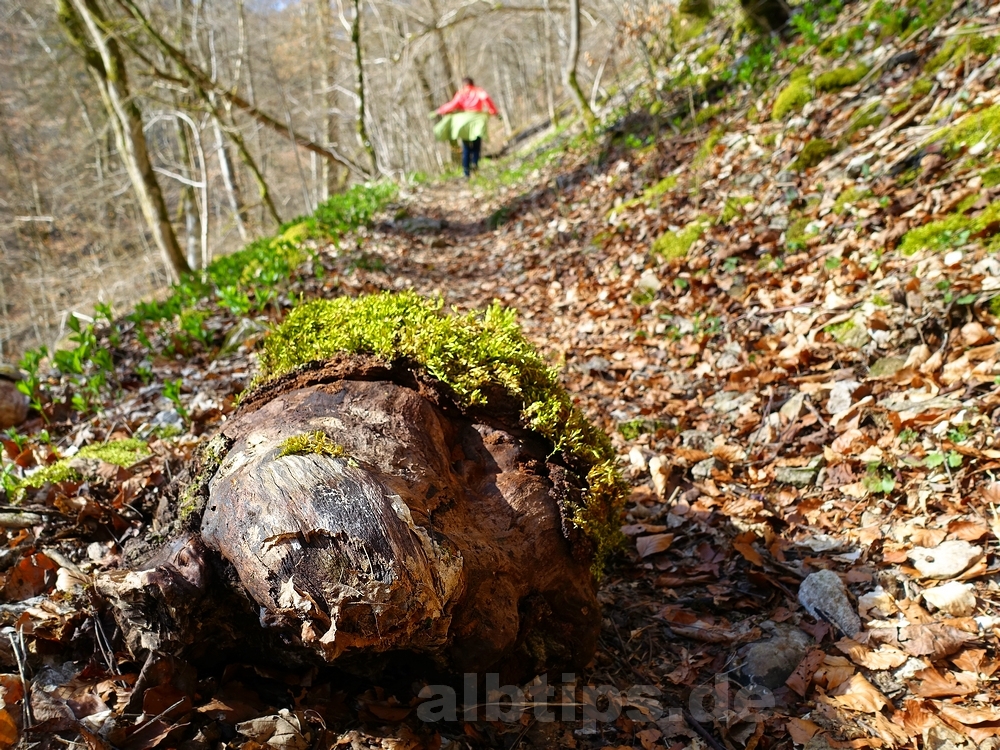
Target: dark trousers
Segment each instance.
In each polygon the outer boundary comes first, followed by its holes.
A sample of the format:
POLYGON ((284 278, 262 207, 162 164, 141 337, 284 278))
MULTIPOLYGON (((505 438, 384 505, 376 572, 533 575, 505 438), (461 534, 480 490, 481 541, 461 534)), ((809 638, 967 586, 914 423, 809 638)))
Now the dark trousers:
POLYGON ((481 152, 482 142, 482 138, 478 138, 472 141, 463 141, 462 160, 463 171, 466 177, 470 176, 470 171, 477 170, 481 152))

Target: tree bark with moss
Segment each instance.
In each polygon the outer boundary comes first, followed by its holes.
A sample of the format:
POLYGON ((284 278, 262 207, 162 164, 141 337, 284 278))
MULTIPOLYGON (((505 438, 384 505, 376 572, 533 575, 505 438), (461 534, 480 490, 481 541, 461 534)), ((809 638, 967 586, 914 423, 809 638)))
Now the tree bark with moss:
POLYGON ((160 650, 206 657, 253 643, 279 660, 328 662, 364 670, 389 653, 426 657, 450 672, 499 672, 503 679, 520 680, 550 669, 582 667, 594 654, 601 621, 595 587, 605 560, 618 544, 625 492, 608 438, 585 419, 517 325, 512 312, 495 306, 478 315, 443 315, 440 303, 406 293, 311 302, 296 309, 263 345, 261 373, 235 415, 210 443, 197 476, 180 494, 177 525, 187 530, 132 570, 107 574, 97 588, 114 602, 117 618, 133 651, 160 650), (215 607, 207 630, 204 601, 228 602, 215 607), (227 587, 212 573, 226 569, 227 587))
POLYGON ((596 124, 596 118, 578 80, 577 71, 579 60, 581 30, 580 25, 580 0, 569 0, 569 45, 565 78, 567 86, 572 93, 578 109, 587 129, 592 131, 596 124))

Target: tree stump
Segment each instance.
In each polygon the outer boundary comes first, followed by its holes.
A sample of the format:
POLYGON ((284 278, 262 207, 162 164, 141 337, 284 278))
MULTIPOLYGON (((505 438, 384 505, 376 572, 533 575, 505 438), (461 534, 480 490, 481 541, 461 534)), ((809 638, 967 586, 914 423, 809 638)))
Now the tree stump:
POLYGON ((583 666, 594 653, 601 621, 593 566, 596 544, 574 519, 590 492, 586 471, 544 437, 526 427, 514 400, 493 392, 488 403, 473 407, 412 359, 341 353, 282 375, 255 390, 215 438, 203 474, 186 495, 189 533, 175 540, 138 569, 105 575, 98 587, 111 601, 133 651, 182 648, 204 654, 206 638, 247 643, 273 636, 265 647, 290 659, 363 666, 379 655, 403 653, 427 656, 441 669, 453 673, 498 671, 506 679, 519 679, 551 669, 583 666), (219 586, 231 602, 243 601, 243 611, 208 617, 206 611, 220 612, 219 586), (247 603, 260 624, 245 632, 250 620, 247 603))

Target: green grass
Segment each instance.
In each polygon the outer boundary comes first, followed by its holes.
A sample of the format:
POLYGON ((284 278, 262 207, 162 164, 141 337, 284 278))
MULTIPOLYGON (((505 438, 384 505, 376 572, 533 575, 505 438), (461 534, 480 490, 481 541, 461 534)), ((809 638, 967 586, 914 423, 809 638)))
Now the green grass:
POLYGON ((442 300, 427 299, 409 291, 308 302, 294 309, 264 342, 260 355, 261 373, 257 383, 270 381, 309 362, 326 360, 340 352, 371 354, 388 362, 404 359, 418 364, 435 378, 450 387, 458 403, 467 406, 489 406, 495 398, 516 399, 521 405, 521 422, 551 442, 554 452, 563 452, 573 465, 582 465, 589 489, 582 505, 568 509, 573 520, 593 541, 595 548, 595 575, 620 541, 620 518, 627 491, 614 465, 615 454, 607 435, 590 423, 576 407, 558 380, 557 370, 548 365, 524 336, 517 322, 516 311, 495 304, 481 312, 463 315, 442 313, 442 300))

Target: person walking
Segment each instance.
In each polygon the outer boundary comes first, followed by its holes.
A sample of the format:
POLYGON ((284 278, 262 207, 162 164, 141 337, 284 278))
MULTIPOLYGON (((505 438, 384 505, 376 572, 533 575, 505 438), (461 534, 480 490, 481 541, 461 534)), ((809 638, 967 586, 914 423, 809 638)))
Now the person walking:
POLYGON ((477 169, 489 116, 498 114, 496 105, 485 90, 475 85, 472 78, 466 76, 462 81, 462 87, 450 101, 437 109, 434 114, 442 116, 442 120, 434 128, 435 136, 440 140, 461 140, 463 145, 462 154, 463 171, 467 179, 477 169))

